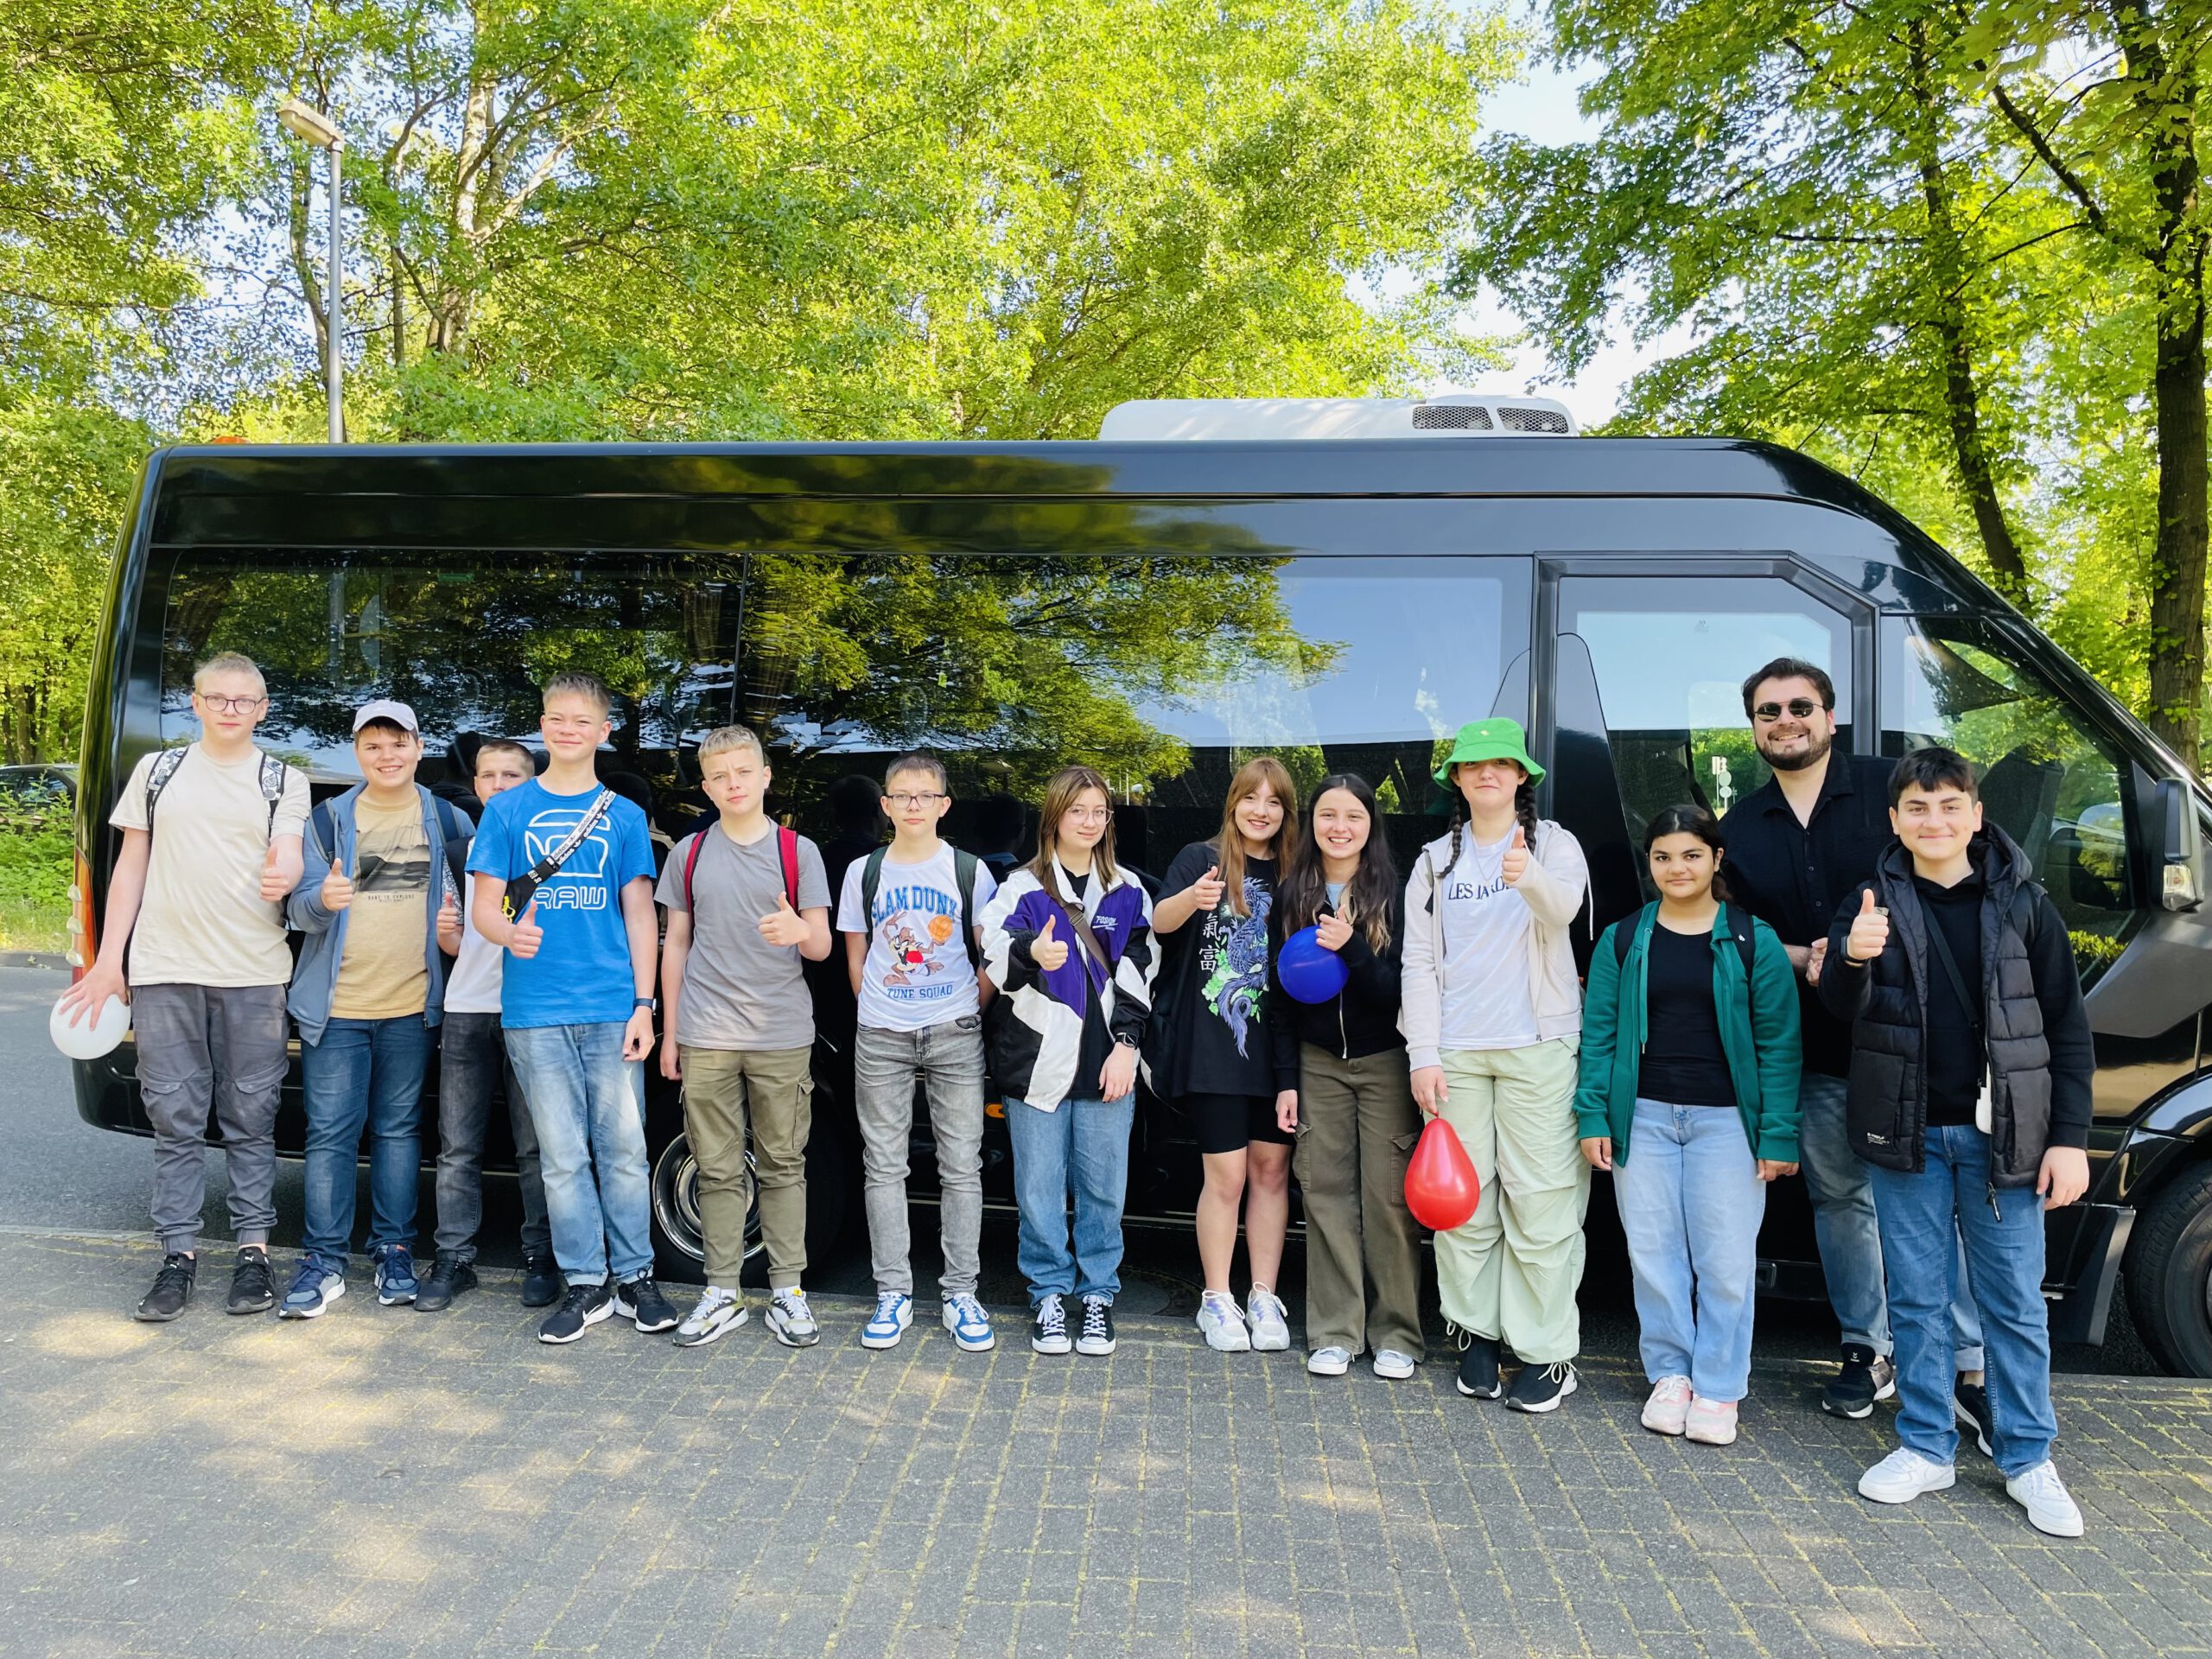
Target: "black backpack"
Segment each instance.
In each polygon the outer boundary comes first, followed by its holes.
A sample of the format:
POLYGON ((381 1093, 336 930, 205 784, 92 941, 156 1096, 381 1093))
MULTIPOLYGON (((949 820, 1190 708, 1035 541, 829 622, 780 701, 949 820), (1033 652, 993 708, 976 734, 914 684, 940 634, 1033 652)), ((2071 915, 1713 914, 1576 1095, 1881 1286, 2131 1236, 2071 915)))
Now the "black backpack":
MULTIPOLYGON (((976 855, 955 847, 953 850, 960 915, 960 927, 970 967, 980 971, 982 961, 982 947, 976 937, 972 912, 972 897, 980 861, 976 855)), ((862 919, 872 932, 874 926, 874 906, 888 847, 880 845, 867 855, 861 879, 862 919)))

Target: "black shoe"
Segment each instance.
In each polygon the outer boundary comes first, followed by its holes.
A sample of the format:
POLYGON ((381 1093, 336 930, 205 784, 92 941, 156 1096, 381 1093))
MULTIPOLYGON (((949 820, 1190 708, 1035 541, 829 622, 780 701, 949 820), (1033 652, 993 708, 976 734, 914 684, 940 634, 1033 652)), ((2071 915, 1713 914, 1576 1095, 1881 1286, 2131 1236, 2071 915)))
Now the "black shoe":
POLYGON ((1578 1381, 1572 1362, 1561 1361, 1545 1365, 1526 1364, 1518 1374, 1506 1396, 1508 1408, 1529 1414, 1546 1414, 1555 1410, 1567 1395, 1576 1391, 1578 1381))
POLYGON ((1868 1418, 1877 1401, 1895 1395, 1894 1370, 1889 1360, 1878 1357, 1869 1345, 1847 1343, 1842 1349, 1843 1360, 1838 1376, 1826 1386, 1820 1403, 1823 1411, 1853 1421, 1868 1418))
POLYGON ((226 1302, 226 1313, 234 1315, 250 1315, 266 1312, 273 1306, 276 1300, 272 1272, 265 1249, 241 1249, 238 1253, 226 1302))
POLYGON ((562 1276, 554 1258, 550 1255, 524 1255, 521 1294, 522 1306, 531 1308, 550 1306, 561 1298, 563 1289, 562 1276))
POLYGON ((1067 1325, 1064 1299, 1058 1293, 1047 1293, 1038 1303, 1034 1310, 1032 1339, 1033 1351, 1046 1355, 1065 1355, 1070 1351, 1071 1344, 1067 1325))
POLYGON ((604 1283, 569 1286, 558 1306, 540 1324, 537 1339, 546 1344, 566 1344, 576 1341, 588 1326, 609 1318, 615 1311, 614 1294, 604 1283))
POLYGON ((1954 1403, 1955 1418, 1962 1431, 1967 1432, 1982 1455, 1994 1459, 1991 1436, 1992 1419, 1986 1385, 1967 1383, 1961 1381, 1955 1383, 1954 1403))
POLYGON ((673 1329, 679 1324, 681 1316, 662 1293, 648 1272, 617 1284, 613 1293, 613 1311, 617 1315, 632 1319, 638 1330, 646 1332, 657 1332, 673 1329))
POLYGON ((1103 1296, 1085 1296, 1082 1300, 1083 1318, 1076 1344, 1077 1351, 1086 1356, 1106 1356, 1115 1352, 1116 1339, 1110 1311, 1111 1304, 1103 1296))
POLYGON ((473 1262, 454 1253, 442 1251, 436 1254, 429 1274, 423 1278, 413 1305, 419 1312, 445 1311, 457 1296, 477 1287, 479 1281, 473 1262))
POLYGON ((168 1253, 149 1293, 136 1307, 135 1319, 148 1322, 166 1322, 177 1319, 192 1298, 197 1266, 194 1255, 183 1253, 168 1253))
POLYGON ((1456 1385, 1460 1394, 1470 1397, 1495 1400, 1503 1393, 1499 1368, 1499 1340, 1470 1333, 1459 1363, 1456 1385))

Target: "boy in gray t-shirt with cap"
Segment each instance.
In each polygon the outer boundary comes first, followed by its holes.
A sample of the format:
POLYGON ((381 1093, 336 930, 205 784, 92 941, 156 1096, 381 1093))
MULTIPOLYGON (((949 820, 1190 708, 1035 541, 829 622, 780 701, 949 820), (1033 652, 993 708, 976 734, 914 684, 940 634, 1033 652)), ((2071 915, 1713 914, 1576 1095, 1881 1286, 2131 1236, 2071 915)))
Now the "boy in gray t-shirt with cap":
POLYGON ((813 1008, 800 960, 823 961, 830 954, 830 896, 822 857, 814 842, 772 823, 764 807, 772 774, 755 733, 741 726, 713 731, 698 750, 703 786, 721 820, 679 842, 664 866, 655 898, 668 912, 660 974, 665 1023, 660 1058, 663 1075, 683 1083, 687 1135, 698 1164, 707 1286, 674 1337, 678 1345, 705 1345, 746 1320, 739 1287, 747 1215, 745 1160, 749 1119, 772 1299, 766 1317, 772 1334, 789 1346, 813 1345, 819 1333, 801 1287, 805 1262, 805 1151, 810 1128, 813 1008))

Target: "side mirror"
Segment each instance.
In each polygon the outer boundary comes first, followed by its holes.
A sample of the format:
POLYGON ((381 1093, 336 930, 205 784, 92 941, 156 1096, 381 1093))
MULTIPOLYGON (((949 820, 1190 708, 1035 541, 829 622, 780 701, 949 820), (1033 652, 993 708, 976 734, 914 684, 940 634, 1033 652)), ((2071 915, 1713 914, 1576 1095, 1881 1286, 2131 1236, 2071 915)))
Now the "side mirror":
POLYGON ((2205 891, 2205 870, 2202 833, 2195 798, 2184 782, 2177 779, 2163 779, 2156 782, 2155 816, 2159 835, 2160 902, 2168 912, 2193 911, 2201 905, 2205 891))

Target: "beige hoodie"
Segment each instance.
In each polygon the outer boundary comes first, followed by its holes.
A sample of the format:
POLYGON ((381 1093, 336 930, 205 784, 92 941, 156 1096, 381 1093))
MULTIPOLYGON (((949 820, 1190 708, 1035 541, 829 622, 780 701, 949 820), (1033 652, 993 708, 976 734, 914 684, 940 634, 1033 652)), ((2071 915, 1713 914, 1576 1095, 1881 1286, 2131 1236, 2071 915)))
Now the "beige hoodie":
MULTIPOLYGON (((1570 930, 1590 886, 1585 855, 1574 836, 1554 821, 1540 819, 1532 857, 1516 888, 1532 913, 1531 993, 1540 1041, 1579 1037, 1581 1022, 1581 989, 1571 947, 1570 930)), ((1443 967, 1435 887, 1452 855, 1452 836, 1447 834, 1426 845, 1407 885, 1401 1022, 1413 1068, 1440 1065, 1443 967)))

